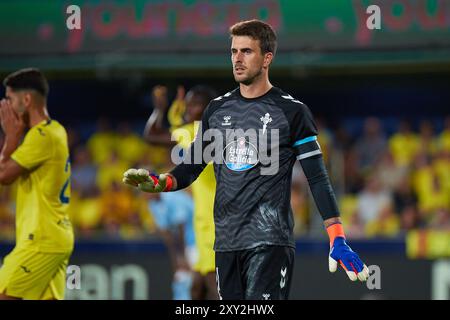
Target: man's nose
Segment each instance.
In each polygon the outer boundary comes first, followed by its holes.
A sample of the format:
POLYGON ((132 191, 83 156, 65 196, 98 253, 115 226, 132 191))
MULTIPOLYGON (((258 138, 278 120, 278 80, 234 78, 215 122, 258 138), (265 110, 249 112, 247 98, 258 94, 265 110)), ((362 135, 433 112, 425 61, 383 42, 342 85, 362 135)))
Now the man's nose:
POLYGON ((242 58, 243 56, 242 52, 237 52, 234 56, 234 60, 235 64, 237 62, 242 62, 242 58))

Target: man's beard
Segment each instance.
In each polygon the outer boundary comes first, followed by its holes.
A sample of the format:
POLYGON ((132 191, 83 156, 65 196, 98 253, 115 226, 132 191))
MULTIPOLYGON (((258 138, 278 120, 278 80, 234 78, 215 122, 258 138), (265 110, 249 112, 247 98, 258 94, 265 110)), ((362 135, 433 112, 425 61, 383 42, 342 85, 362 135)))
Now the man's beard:
POLYGON ((243 84, 247 86, 252 84, 256 78, 257 79, 262 73, 262 69, 260 69, 254 74, 248 76, 244 79, 242 80, 238 80, 235 75, 235 81, 241 84, 243 84))
POLYGON ((18 114, 19 118, 21 118, 25 124, 26 128, 30 127, 29 126, 29 114, 24 106, 20 106, 19 109, 18 114))

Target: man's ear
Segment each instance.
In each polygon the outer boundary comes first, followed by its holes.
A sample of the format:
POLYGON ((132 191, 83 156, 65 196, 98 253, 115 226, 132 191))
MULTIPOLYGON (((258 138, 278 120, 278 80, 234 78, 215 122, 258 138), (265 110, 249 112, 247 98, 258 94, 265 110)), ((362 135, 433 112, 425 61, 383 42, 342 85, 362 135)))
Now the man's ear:
POLYGON ((264 57, 264 61, 263 66, 264 68, 268 68, 272 61, 273 57, 273 53, 272 52, 268 52, 266 53, 265 53, 264 57))
POLYGON ((33 93, 29 91, 25 91, 23 94, 22 101, 25 107, 26 108, 27 108, 31 105, 32 97, 33 93))

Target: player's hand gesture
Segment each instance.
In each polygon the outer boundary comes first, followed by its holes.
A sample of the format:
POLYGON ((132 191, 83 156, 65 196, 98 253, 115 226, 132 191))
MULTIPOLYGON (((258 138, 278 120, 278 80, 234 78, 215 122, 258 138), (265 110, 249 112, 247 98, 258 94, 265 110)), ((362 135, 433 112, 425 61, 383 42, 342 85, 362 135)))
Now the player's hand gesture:
POLYGON ((170 175, 164 174, 158 175, 150 174, 148 170, 142 169, 133 169, 133 168, 126 171, 123 176, 123 182, 130 186, 136 187, 140 190, 146 192, 151 193, 168 192, 172 187, 172 179, 170 175))
POLYGON ((354 252, 347 244, 344 238, 340 237, 336 237, 333 245, 330 250, 329 257, 329 271, 333 273, 337 270, 337 264, 339 263, 346 272, 348 277, 351 281, 355 281, 358 279, 361 281, 366 281, 369 275, 369 271, 367 266, 362 262, 357 253, 354 252))
POLYGON ((23 120, 17 113, 13 108, 8 100, 2 99, 0 102, 0 123, 2 128, 4 132, 7 137, 12 137, 19 138, 22 136, 25 129, 25 124, 23 120))
POLYGON ((366 281, 369 276, 369 270, 359 257, 358 254, 351 249, 346 242, 342 224, 338 222, 327 227, 327 231, 330 239, 329 266, 329 271, 333 273, 337 270, 338 262, 346 272, 351 281, 361 280, 359 281, 366 281))

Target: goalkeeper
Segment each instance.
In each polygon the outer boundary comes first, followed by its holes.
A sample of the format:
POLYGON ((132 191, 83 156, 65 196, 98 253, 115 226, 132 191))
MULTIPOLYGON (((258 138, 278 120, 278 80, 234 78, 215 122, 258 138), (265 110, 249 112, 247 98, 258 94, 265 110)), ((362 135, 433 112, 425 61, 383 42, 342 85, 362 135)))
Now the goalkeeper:
POLYGON ((218 294, 223 299, 288 299, 295 257, 295 240, 293 234, 293 217, 290 200, 292 170, 296 159, 300 161, 330 239, 329 270, 335 272, 339 263, 352 281, 365 281, 368 276, 368 269, 353 250, 347 244, 336 201, 324 164, 320 147, 317 141, 317 129, 309 108, 301 102, 270 83, 267 72, 276 52, 276 36, 271 26, 259 20, 239 22, 230 28, 231 44, 231 56, 234 79, 240 85, 236 89, 212 100, 203 114, 201 126, 191 147, 181 163, 168 173, 152 176, 144 169, 130 169, 124 173, 124 182, 146 192, 167 192, 186 188, 195 180, 207 165, 206 152, 214 149, 214 168, 217 185, 214 205, 216 274, 218 294), (203 157, 197 162, 200 149, 203 157), (270 153, 270 162, 266 161, 270 153), (249 132, 247 137, 243 131, 249 132))

